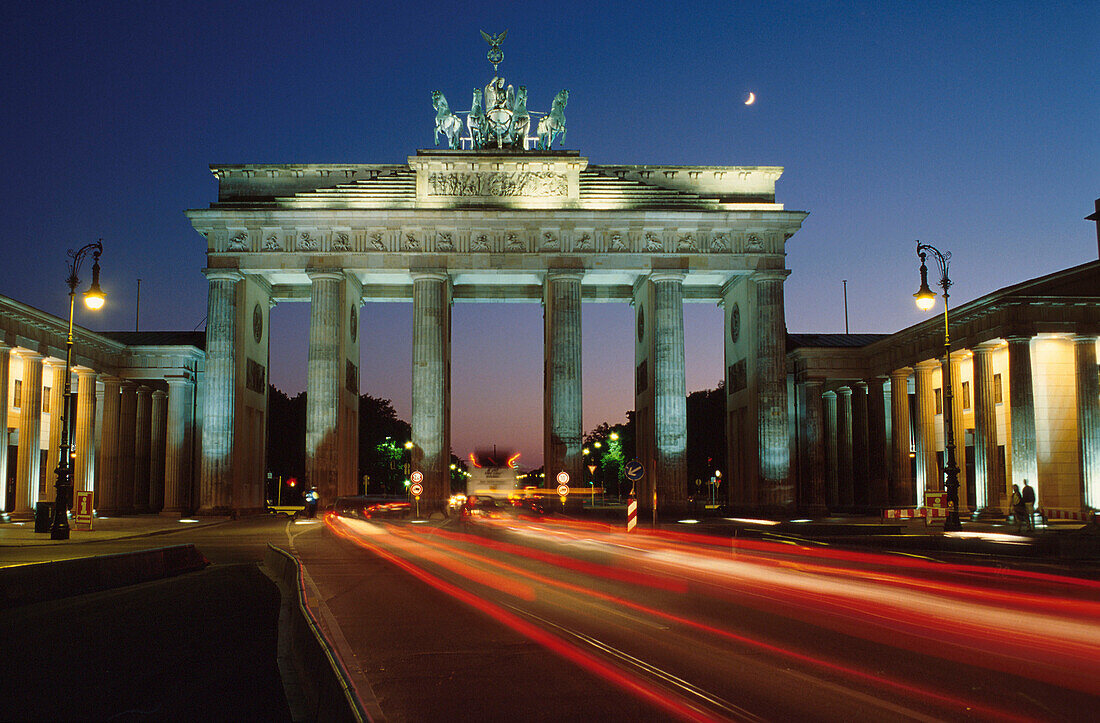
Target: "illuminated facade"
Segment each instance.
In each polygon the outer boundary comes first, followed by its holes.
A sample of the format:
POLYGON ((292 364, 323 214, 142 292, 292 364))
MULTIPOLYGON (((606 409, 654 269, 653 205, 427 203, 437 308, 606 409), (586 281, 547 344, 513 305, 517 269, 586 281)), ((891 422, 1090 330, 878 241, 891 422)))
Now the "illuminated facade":
MULTIPOLYGON (((1013 484, 1036 487, 1039 507, 1056 515, 1100 508, 1100 369, 1097 365, 1097 341, 1100 330, 1100 261, 1095 261, 999 290, 951 310, 952 372, 956 449, 960 470, 960 511, 999 517, 1006 514, 1013 484)), ((809 509, 858 511, 919 504, 925 491, 943 490, 943 313, 892 335, 789 335, 788 369, 791 395, 791 447, 796 461, 800 504, 809 509)))
MULTIPOLYGON (((97 333, 75 327, 72 376, 72 432, 74 460, 74 489, 95 491, 94 504, 101 514, 158 513, 177 516, 192 509, 197 496, 193 475, 194 439, 202 404, 200 384, 204 366, 203 333, 167 332, 97 333)), ((0 490, 0 509, 19 515, 30 514, 38 501, 53 501, 61 438, 67 321, 4 297, 0 297, 0 429, 6 433, 0 448, 0 466, 6 482, 0 490)))
POLYGON ((640 498, 648 505, 656 491, 661 509, 687 506, 686 425, 682 303, 718 303, 726 310, 724 344, 728 381, 729 442, 734 500, 749 505, 792 507, 796 498, 790 475, 783 297, 785 241, 798 230, 806 213, 786 210, 774 198, 781 167, 592 166, 574 151, 422 151, 398 165, 236 165, 211 167, 219 183, 218 201, 187 215, 206 240, 209 304, 199 512, 252 509, 262 505, 268 310, 278 302, 309 302, 312 307, 308 364, 307 469, 324 502, 355 491, 360 306, 373 301, 405 301, 413 303, 413 465, 425 474, 423 502, 442 505, 448 493, 450 438, 450 307, 455 302, 541 301, 545 308, 544 454, 548 481, 562 471, 582 480, 581 302, 631 303, 635 309, 635 359, 639 457, 648 468, 640 498))

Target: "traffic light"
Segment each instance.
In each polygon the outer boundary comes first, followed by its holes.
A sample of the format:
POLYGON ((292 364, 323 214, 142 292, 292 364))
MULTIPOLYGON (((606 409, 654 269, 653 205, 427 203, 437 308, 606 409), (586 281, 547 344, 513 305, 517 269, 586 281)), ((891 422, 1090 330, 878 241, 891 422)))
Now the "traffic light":
POLYGON ((297 484, 297 479, 292 477, 289 477, 286 482, 287 486, 294 488, 297 484))

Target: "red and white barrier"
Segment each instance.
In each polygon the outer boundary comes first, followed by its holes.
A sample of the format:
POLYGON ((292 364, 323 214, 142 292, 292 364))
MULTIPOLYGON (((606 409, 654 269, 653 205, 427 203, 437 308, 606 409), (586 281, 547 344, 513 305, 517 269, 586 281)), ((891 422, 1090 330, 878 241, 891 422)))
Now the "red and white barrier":
POLYGON ((1094 512, 1090 510, 1081 511, 1077 510, 1052 509, 1044 508, 1040 512, 1049 520, 1053 519, 1058 520, 1070 520, 1087 522, 1091 521, 1094 512))
POLYGON ((887 520, 902 519, 912 519, 924 517, 924 508, 888 508, 882 510, 883 518, 887 520))
POLYGON ((637 502, 635 498, 630 498, 628 503, 627 514, 627 532, 633 531, 637 524, 637 502))

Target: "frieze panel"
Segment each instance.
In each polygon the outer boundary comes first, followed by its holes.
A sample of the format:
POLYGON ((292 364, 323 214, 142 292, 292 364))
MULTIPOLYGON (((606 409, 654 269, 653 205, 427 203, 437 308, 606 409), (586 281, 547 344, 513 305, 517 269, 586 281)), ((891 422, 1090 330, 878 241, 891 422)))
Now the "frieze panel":
POLYGON ((517 171, 513 172, 433 172, 428 178, 427 196, 444 197, 480 197, 484 198, 521 197, 539 198, 564 197, 568 195, 568 181, 566 175, 545 171, 517 171))
POLYGON ((248 231, 242 230, 236 230, 234 229, 229 231, 230 235, 228 244, 226 248, 227 251, 249 251, 250 247, 248 231))
POLYGON ((330 249, 334 252, 347 252, 352 250, 351 234, 349 230, 333 230, 330 249))

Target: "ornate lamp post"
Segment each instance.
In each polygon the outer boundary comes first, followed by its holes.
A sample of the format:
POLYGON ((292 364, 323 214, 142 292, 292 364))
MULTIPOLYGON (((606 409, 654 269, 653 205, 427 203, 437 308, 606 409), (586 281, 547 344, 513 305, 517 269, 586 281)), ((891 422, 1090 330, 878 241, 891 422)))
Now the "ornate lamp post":
POLYGON ((105 302, 105 296, 99 285, 100 268, 98 260, 103 248, 100 240, 86 245, 77 251, 69 250, 69 273, 68 280, 70 301, 63 400, 61 445, 58 466, 56 470, 56 490, 53 520, 50 531, 52 540, 67 540, 71 536, 67 513, 73 490, 73 466, 70 454, 71 370, 73 339, 73 325, 76 288, 79 283, 78 272, 87 253, 93 253, 92 280, 89 288, 83 295, 85 304, 89 309, 98 310, 105 302))
POLYGON ((917 305, 921 310, 928 311, 935 305, 936 295, 929 287, 927 281, 926 255, 931 254, 938 263, 942 274, 939 284, 942 289, 945 303, 944 316, 945 339, 944 344, 945 355, 944 374, 944 421, 946 464, 944 469, 946 490, 948 497, 948 509, 944 531, 953 531, 962 530, 959 515, 959 469, 956 462, 953 415, 949 325, 949 289, 952 283, 948 275, 948 269, 951 253, 944 254, 931 245, 918 242, 916 251, 920 261, 921 286, 914 296, 917 305))

